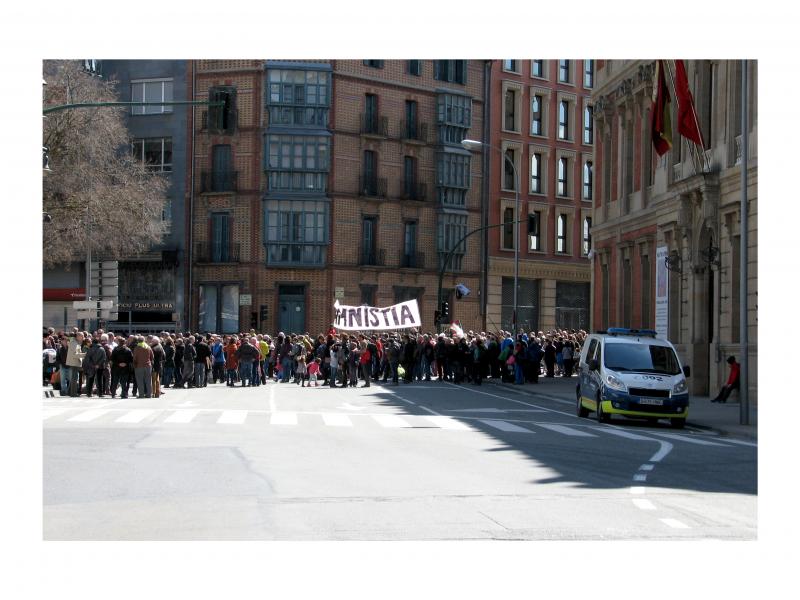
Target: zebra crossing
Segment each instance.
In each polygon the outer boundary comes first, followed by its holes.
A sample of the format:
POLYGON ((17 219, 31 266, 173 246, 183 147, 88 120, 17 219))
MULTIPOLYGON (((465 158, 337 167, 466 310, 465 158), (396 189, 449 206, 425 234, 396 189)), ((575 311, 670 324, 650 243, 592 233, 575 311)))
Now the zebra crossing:
POLYGON ((370 413, 364 414, 303 411, 283 411, 205 408, 127 408, 79 406, 48 406, 43 409, 42 418, 45 426, 50 427, 91 424, 96 426, 133 425, 153 427, 176 427, 194 425, 229 427, 238 426, 289 428, 305 426, 319 426, 337 429, 351 429, 361 427, 376 427, 388 430, 433 429, 466 432, 496 432, 526 436, 536 436, 542 434, 554 434, 574 438, 596 438, 608 436, 644 442, 656 442, 659 437, 696 444, 728 447, 729 440, 716 439, 712 442, 694 435, 656 432, 632 433, 617 427, 590 425, 578 425, 540 421, 507 420, 492 418, 416 414, 370 413))

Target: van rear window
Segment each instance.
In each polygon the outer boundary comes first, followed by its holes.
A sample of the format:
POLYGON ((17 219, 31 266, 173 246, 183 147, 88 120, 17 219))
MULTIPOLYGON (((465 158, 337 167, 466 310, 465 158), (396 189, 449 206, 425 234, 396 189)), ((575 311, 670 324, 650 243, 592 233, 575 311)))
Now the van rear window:
POLYGON ((671 375, 676 375, 681 373, 678 360, 671 347, 641 344, 615 343, 605 343, 605 367, 615 371, 630 371, 671 375))

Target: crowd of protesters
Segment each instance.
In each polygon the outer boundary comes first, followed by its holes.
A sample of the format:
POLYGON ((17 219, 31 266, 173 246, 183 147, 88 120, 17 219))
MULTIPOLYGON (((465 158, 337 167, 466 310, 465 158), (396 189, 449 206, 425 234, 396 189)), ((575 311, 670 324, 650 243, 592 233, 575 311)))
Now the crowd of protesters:
POLYGON ((51 328, 44 331, 43 348, 44 380, 60 390, 62 396, 86 395, 154 398, 165 394, 164 389, 170 387, 187 388, 206 387, 209 383, 243 387, 264 385, 269 381, 307 386, 356 387, 360 381, 368 388, 373 380, 394 384, 436 380, 479 385, 486 379, 516 384, 538 383, 539 377, 571 377, 587 332, 571 330, 519 333, 514 338, 510 332, 485 333, 481 332, 419 333, 414 329, 404 332, 363 333, 330 331, 313 338, 307 334, 280 334, 273 336, 253 332, 230 335, 163 332, 159 335, 119 335, 99 329, 92 334, 74 328, 69 332, 56 332, 51 328))

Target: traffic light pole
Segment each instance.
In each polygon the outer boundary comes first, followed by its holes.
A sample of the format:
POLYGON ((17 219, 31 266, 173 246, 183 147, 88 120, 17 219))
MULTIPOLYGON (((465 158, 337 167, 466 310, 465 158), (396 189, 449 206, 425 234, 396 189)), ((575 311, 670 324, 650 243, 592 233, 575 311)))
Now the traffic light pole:
MULTIPOLYGON (((455 250, 469 237, 476 233, 487 230, 492 228, 506 226, 512 224, 517 226, 524 221, 522 219, 515 221, 490 225, 478 228, 469 232, 459 239, 448 252, 440 268, 438 280, 437 305, 437 312, 441 310, 443 299, 442 291, 444 274, 448 267, 455 250)), ((441 323, 434 323, 438 327, 441 323)))

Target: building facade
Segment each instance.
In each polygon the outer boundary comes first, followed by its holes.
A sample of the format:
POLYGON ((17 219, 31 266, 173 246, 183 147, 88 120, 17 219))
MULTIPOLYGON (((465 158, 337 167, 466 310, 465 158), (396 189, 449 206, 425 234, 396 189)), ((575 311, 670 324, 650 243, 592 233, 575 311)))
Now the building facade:
MULTIPOLYGON (((108 329, 147 331, 173 330, 188 323, 184 294, 184 283, 189 264, 185 244, 186 235, 185 224, 186 173, 188 142, 187 121, 189 112, 184 105, 136 106, 127 109, 127 127, 132 139, 131 152, 144 163, 147 169, 160 174, 169 180, 168 197, 162 212, 162 218, 168 225, 168 232, 160 243, 145 254, 119 260, 119 291, 118 320, 107 322, 108 329)), ((187 60, 92 60, 91 74, 116 82, 120 102, 144 101, 148 102, 179 101, 188 99, 187 60)), ((74 301, 86 299, 86 262, 76 262, 68 266, 44 271, 44 320, 46 325, 65 328, 78 324, 77 313, 71 306, 74 301)), ((135 232, 119 232, 120 235, 135 235, 135 232)))
POLYGON ((560 328, 589 330, 591 269, 588 258, 592 221, 594 124, 590 98, 594 85, 594 60, 492 60, 490 91, 491 100, 489 201, 489 223, 505 225, 488 229, 487 328, 510 330, 512 326, 515 264, 515 219, 519 241, 518 327, 527 331, 560 328), (517 195, 519 199, 519 218, 515 218, 517 195))
MULTIPOLYGON (((333 319, 333 303, 386 305, 412 298, 418 299, 424 327, 432 330, 440 260, 466 231, 481 226, 481 166, 460 144, 460 140, 483 130, 483 63, 476 61, 194 61, 194 100, 224 98, 226 110, 199 116, 192 127, 195 151, 190 171, 193 268, 188 293, 192 298, 193 326, 208 331, 232 332, 252 328, 267 331, 326 332, 333 319)), ((461 245, 445 281, 450 292, 457 281, 478 290, 481 265, 480 238, 461 245)), ((451 315, 476 328, 481 322, 479 302, 473 296, 451 315)))
MULTIPOLYGON (((689 380, 692 394, 714 394, 727 377, 727 356, 740 354, 740 271, 740 218, 742 154, 742 61, 708 60, 684 61, 690 85, 705 146, 701 149, 678 134, 673 61, 665 61, 671 98, 672 149, 660 158, 654 150, 649 131, 655 61, 598 61, 597 84, 592 97, 596 127, 597 190, 592 227, 593 252, 593 325, 600 329, 615 326, 656 328, 656 298, 663 298, 665 331, 693 372, 689 380), (666 259, 658 263, 656 254, 666 259)), ((749 381, 751 398, 757 398, 757 62, 748 61, 748 250, 748 291, 749 381)))

